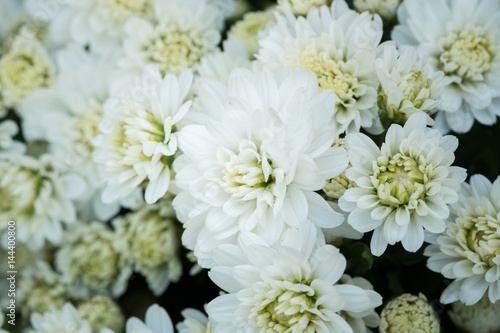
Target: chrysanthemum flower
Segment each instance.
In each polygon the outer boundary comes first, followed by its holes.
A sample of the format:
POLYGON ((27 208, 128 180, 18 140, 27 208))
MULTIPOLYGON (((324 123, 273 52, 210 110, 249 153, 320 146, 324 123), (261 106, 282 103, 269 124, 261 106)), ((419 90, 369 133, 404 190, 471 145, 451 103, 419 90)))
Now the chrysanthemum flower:
POLYGON ((383 20, 389 22, 395 19, 396 17, 398 7, 403 0, 354 0, 353 3, 355 9, 360 12, 365 11, 370 11, 371 13, 375 13, 381 16, 383 20))
POLYGON ((459 300, 466 305, 471 305, 477 303, 486 292, 492 304, 500 300, 500 178, 497 178, 493 184, 482 175, 473 175, 469 184, 463 183, 459 195, 459 201, 452 206, 450 219, 443 234, 432 240, 432 244, 426 248, 424 254, 430 257, 427 264, 430 269, 454 280, 442 294, 441 299, 442 303, 449 303, 459 300))
POLYGON ((154 65, 148 65, 144 70, 142 77, 137 79, 127 90, 117 96, 113 96, 107 100, 104 106, 104 114, 98 129, 103 133, 94 139, 95 149, 92 156, 102 171, 108 187, 102 193, 104 202, 112 202, 130 195, 140 187, 145 186, 145 200, 149 203, 154 203, 166 193, 169 187, 171 174, 170 167, 177 149, 177 131, 181 128, 180 123, 190 108, 192 101, 186 101, 186 97, 190 89, 193 77, 190 70, 183 71, 179 77, 169 74, 163 77, 154 65))
POLYGON ((292 12, 296 15, 306 15, 310 9, 316 7, 320 7, 323 5, 330 5, 333 0, 278 0, 278 5, 292 12))
POLYGON ((277 23, 267 30, 266 34, 259 40, 260 48, 257 58, 268 70, 275 71, 281 68, 290 66, 296 68, 301 67, 312 71, 316 74, 319 84, 319 90, 332 89, 337 97, 333 116, 336 122, 351 131, 359 131, 360 127, 369 128, 373 126, 373 130, 380 129, 376 105, 378 83, 375 71, 376 48, 382 38, 382 23, 379 16, 373 16, 367 12, 359 14, 349 8, 344 0, 335 0, 330 7, 311 8, 306 17, 295 17, 292 13, 285 11, 276 14, 277 23))
MULTIPOLYGON (((153 304, 147 309, 144 322, 139 319, 135 317, 132 317, 127 320, 126 326, 125 333, 135 333, 139 332, 144 333, 174 333, 174 328, 171 320, 169 315, 163 308, 156 304, 153 304)), ((111 329, 103 329, 100 333, 114 333, 111 329)))
POLYGON ((363 232, 374 230, 371 242, 371 252, 378 256, 384 252, 388 244, 392 245, 400 241, 407 251, 415 252, 422 246, 424 239, 424 229, 432 233, 442 233, 445 228, 445 220, 449 215, 448 205, 457 201, 459 185, 467 175, 463 168, 450 166, 454 159, 454 152, 458 145, 458 139, 451 135, 443 137, 438 130, 433 130, 426 127, 427 117, 422 113, 416 113, 408 119, 404 127, 394 124, 389 129, 381 149, 366 135, 357 132, 346 136, 346 144, 352 167, 347 169, 346 176, 356 183, 356 187, 347 190, 339 200, 339 205, 343 210, 351 212, 347 221, 357 230, 363 232))
POLYGON ((68 302, 64 306, 63 308, 59 310, 54 308, 51 310, 41 314, 39 313, 35 313, 30 317, 33 330, 30 332, 37 333, 51 333, 55 332, 66 333, 92 333, 92 329, 87 321, 83 320, 78 312, 72 304, 68 302))
POLYGON ((436 125, 443 133, 451 130, 462 133, 470 130, 475 119, 483 124, 492 125, 500 113, 500 50, 500 3, 496 0, 405 0, 401 5, 397 15, 399 23, 392 32, 392 37, 400 47, 415 46, 422 55, 430 59, 430 63, 435 71, 442 70, 445 75, 445 86, 439 107, 441 111, 437 114, 436 125))
POLYGON ((259 51, 259 35, 266 27, 269 23, 274 21, 273 8, 272 6, 271 8, 264 11, 257 11, 247 12, 242 19, 233 24, 228 32, 228 36, 238 37, 244 44, 253 59, 255 54, 259 51))
POLYGON ((498 315, 500 312, 500 300, 492 304, 486 294, 475 304, 468 306, 459 301, 452 303, 452 310, 448 312, 449 317, 456 327, 461 329, 465 332, 485 333, 498 332, 500 331, 500 316, 498 315))
POLYGON ((92 329, 92 332, 99 332, 105 328, 111 329, 116 332, 123 332, 125 321, 123 314, 118 303, 110 297, 100 295, 79 303, 76 308, 81 317, 89 323, 92 329))
POLYGON ((316 332, 321 333, 344 332, 365 332, 365 325, 351 327, 345 318, 351 316, 362 317, 373 311, 375 307, 381 304, 382 300, 378 293, 349 284, 338 284, 346 266, 346 261, 336 248, 330 245, 316 245, 316 239, 303 230, 286 235, 284 242, 271 248, 258 238, 250 234, 242 234, 239 246, 221 246, 218 250, 216 258, 219 264, 210 270, 209 275, 216 284, 229 293, 218 297, 208 304, 207 311, 217 332, 316 332))
POLYGON ((332 122, 332 106, 335 97, 329 91, 319 94, 316 77, 309 71, 284 71, 276 75, 239 69, 231 74, 227 88, 215 81, 205 84, 199 96, 207 114, 213 115, 213 119, 207 119, 203 125, 188 125, 179 133, 179 145, 184 154, 178 157, 174 164, 177 184, 182 190, 173 201, 179 220, 184 223, 183 244, 193 251, 203 267, 211 267, 211 250, 220 243, 234 243, 239 231, 251 231, 260 235, 271 244, 279 238, 284 229, 310 223, 327 228, 337 227, 343 220, 342 215, 334 211, 316 191, 325 186, 325 180, 340 174, 348 164, 345 148, 331 147, 338 130, 332 122))
POLYGON ((184 318, 183 321, 176 324, 176 328, 179 333, 214 333, 214 328, 210 322, 207 316, 202 312, 196 309, 192 308, 187 308, 181 311, 181 313, 184 318))

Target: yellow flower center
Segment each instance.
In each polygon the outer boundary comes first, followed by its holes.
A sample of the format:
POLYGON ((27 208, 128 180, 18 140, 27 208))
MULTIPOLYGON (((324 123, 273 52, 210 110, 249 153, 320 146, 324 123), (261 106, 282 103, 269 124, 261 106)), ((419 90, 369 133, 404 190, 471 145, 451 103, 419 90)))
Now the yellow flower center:
POLYGON ((459 227, 457 238, 459 243, 464 250, 468 252, 472 252, 477 255, 481 262, 486 263, 490 268, 497 265, 492 261, 495 257, 500 255, 500 223, 496 217, 487 214, 483 216, 467 216, 459 219, 459 227))
POLYGON ((147 17, 151 15, 153 11, 153 1, 149 0, 99 0, 97 4, 97 8, 100 15, 103 20, 111 20, 117 24, 123 24, 128 18, 132 16, 147 17))

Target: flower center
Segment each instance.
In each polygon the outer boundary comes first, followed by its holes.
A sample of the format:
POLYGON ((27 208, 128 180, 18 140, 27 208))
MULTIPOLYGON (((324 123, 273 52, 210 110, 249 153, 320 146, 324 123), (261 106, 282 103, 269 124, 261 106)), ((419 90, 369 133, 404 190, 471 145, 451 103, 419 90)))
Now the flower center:
POLYGON ((99 0, 97 7, 100 15, 102 19, 107 21, 112 20, 117 24, 121 24, 125 22, 125 20, 132 16, 147 17, 151 15, 153 11, 153 6, 152 1, 148 0, 99 0))
POLYGON ((85 156, 90 156, 94 148, 92 142, 95 136, 99 134, 98 125, 102 115, 102 109, 101 105, 95 104, 83 115, 75 119, 73 123, 71 134, 75 136, 74 140, 74 144, 78 145, 77 149, 79 153, 85 156))
POLYGON ((442 52, 439 58, 442 66, 442 70, 448 75, 456 75, 464 80, 475 81, 482 81, 484 73, 488 71, 495 56, 494 45, 492 36, 479 27, 475 27, 469 24, 461 31, 452 33, 441 41, 440 45, 442 52))
POLYGON ((489 215, 483 216, 469 216, 460 219, 459 225, 462 227, 458 230, 459 235, 457 238, 462 248, 468 252, 472 252, 478 255, 481 262, 487 263, 490 267, 497 266, 493 261, 497 256, 500 256, 500 223, 496 218, 489 215))
POLYGON ((272 286, 266 283, 266 286, 259 286, 265 293, 257 295, 260 299, 255 302, 250 315, 250 322, 255 323, 257 327, 261 328, 263 332, 308 332, 316 326, 314 322, 325 317, 320 310, 322 305, 316 305, 318 295, 313 288, 310 287, 310 281, 305 281, 294 283, 287 281, 281 281, 278 286, 272 286))
POLYGON ((359 83, 357 77, 354 76, 348 65, 343 60, 333 60, 328 53, 324 51, 317 53, 308 48, 299 56, 298 65, 315 73, 318 79, 319 89, 321 91, 331 88, 337 97, 336 106, 353 107, 356 102, 365 91, 359 83))
POLYGON ((158 32, 157 38, 151 41, 150 45, 145 48, 148 55, 148 61, 156 64, 163 74, 169 73, 178 74, 183 70, 195 66, 205 54, 209 52, 209 48, 203 42, 200 32, 185 30, 173 23, 167 25, 163 25, 158 32))
POLYGON ((425 198, 425 192, 424 185, 427 179, 424 173, 426 165, 424 161, 417 162, 412 158, 399 153, 389 158, 383 156, 379 157, 376 162, 374 160, 374 174, 372 178, 373 185, 375 186, 380 202, 388 206, 398 207, 402 205, 408 205, 411 209, 417 207, 418 200, 425 198))

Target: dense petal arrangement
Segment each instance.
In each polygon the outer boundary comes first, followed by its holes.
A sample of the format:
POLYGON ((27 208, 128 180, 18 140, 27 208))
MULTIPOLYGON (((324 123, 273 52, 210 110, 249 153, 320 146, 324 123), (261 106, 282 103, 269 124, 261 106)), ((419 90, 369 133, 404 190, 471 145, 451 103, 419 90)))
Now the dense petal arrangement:
POLYGON ((457 201, 459 185, 465 179, 466 173, 463 168, 451 166, 458 143, 457 137, 441 135, 438 130, 433 130, 426 127, 427 117, 421 113, 416 113, 408 119, 404 127, 394 124, 389 129, 381 149, 366 135, 357 132, 346 136, 346 144, 352 167, 346 170, 346 176, 357 184, 354 188, 348 189, 339 200, 339 205, 343 210, 351 212, 347 221, 357 230, 363 232, 374 231, 371 241, 371 252, 378 256, 385 252, 387 245, 401 241, 404 248, 408 251, 415 252, 422 246, 424 239, 424 229, 432 233, 442 233, 445 228, 445 220, 449 215, 448 205, 457 201))
POLYGON ((374 126, 374 130, 379 127, 376 107, 377 89, 378 84, 374 65, 376 53, 376 48, 382 38, 382 24, 379 16, 372 16, 367 12, 359 14, 349 8, 344 0, 333 1, 331 7, 323 6, 319 8, 312 8, 305 17, 295 17, 292 13, 285 11, 281 14, 276 14, 277 23, 269 29, 259 42, 260 48, 257 58, 265 68, 274 71, 287 66, 304 68, 312 71, 316 74, 319 84, 319 90, 332 89, 337 96, 333 118, 342 126, 351 131, 359 131, 360 127, 368 128, 374 126))
POLYGON ((91 327, 87 321, 83 320, 78 312, 71 303, 66 303, 61 310, 53 309, 42 314, 36 313, 31 316, 31 323, 33 328, 32 333, 50 333, 54 332, 69 333, 92 333, 91 327))
POLYGON ((137 78, 135 82, 126 91, 108 99, 104 106, 104 115, 99 125, 99 130, 103 133, 94 138, 95 150, 92 157, 102 170, 107 186, 102 195, 104 202, 112 202, 130 195, 140 187, 145 186, 145 200, 149 203, 154 203, 168 191, 171 176, 170 167, 173 161, 178 145, 178 132, 183 118, 190 109, 191 101, 186 99, 192 83, 193 77, 192 72, 188 70, 182 72, 178 77, 171 74, 162 77, 158 69, 154 65, 150 65, 145 68, 141 78, 137 78))
POLYGON ((498 22, 500 18, 500 4, 495 0, 436 0, 410 0, 403 2, 398 12, 399 25, 394 28, 392 37, 401 47, 415 46, 421 54, 429 58, 431 66, 436 70, 442 70, 445 75, 444 79, 445 86, 435 125, 445 132, 451 130, 461 133, 469 131, 475 119, 483 124, 490 125, 496 122, 496 117, 500 115, 500 82, 497 78, 500 74, 500 26, 498 22))
POLYGON ((479 301, 483 295, 487 294, 491 303, 497 302, 500 298, 500 177, 492 183, 482 175, 473 175, 469 184, 463 183, 459 194, 459 201, 452 206, 452 214, 446 226, 444 233, 434 238, 431 245, 426 248, 425 255, 429 256, 427 265, 431 270, 441 273, 447 278, 454 280, 442 294, 441 299, 442 303, 451 303, 459 300, 466 305, 472 305, 479 301))
POLYGON ((182 190, 174 199, 173 204, 178 217, 184 224, 183 242, 198 258, 202 266, 211 267, 211 250, 220 243, 234 243, 239 231, 251 231, 260 235, 271 244, 277 240, 285 228, 296 227, 309 223, 326 228, 337 227, 344 218, 332 209, 316 191, 323 187, 326 180, 340 174, 346 167, 348 162, 345 149, 331 146, 337 134, 337 129, 331 120, 334 97, 328 90, 318 95, 317 81, 313 73, 305 71, 283 71, 277 75, 240 69, 232 72, 227 87, 217 82, 208 82, 199 96, 207 113, 214 116, 202 125, 188 125, 179 133, 179 145, 184 153, 174 163, 177 184, 182 190))

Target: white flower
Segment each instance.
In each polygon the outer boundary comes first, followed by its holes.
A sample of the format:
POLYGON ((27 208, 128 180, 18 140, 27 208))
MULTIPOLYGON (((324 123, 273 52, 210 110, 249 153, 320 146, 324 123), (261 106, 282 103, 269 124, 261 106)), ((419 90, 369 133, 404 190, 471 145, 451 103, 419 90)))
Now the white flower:
POLYGON ((166 1, 156 0, 155 5, 155 23, 136 17, 130 18, 125 27, 126 35, 123 42, 123 57, 118 64, 136 75, 149 63, 155 64, 163 75, 169 73, 178 75, 187 68, 196 69, 201 58, 207 54, 216 51, 221 38, 219 28, 221 24, 221 18, 216 6, 207 0, 172 0, 166 1))
POLYGON ((251 231, 260 235, 271 244, 279 238, 284 229, 312 223, 325 228, 334 228, 342 222, 342 216, 334 211, 316 191, 324 186, 325 180, 340 174, 348 164, 345 148, 330 147, 338 132, 331 120, 334 97, 329 91, 319 94, 316 78, 310 71, 284 71, 276 75, 237 68, 230 76, 227 88, 216 81, 206 83, 200 93, 200 99, 204 106, 206 114, 214 115, 212 119, 207 119, 203 125, 188 125, 179 133, 179 145, 184 154, 175 160, 176 181, 182 192, 175 197, 173 203, 180 221, 184 223, 183 244, 193 250, 202 267, 211 267, 211 250, 220 243, 234 243, 239 231, 251 231))
MULTIPOLYGON (((75 223, 76 215, 73 199, 77 198, 85 186, 83 180, 75 174, 69 173, 50 155, 42 155, 39 159, 26 155, 10 155, 5 159, 0 160, 0 214, 0 219, 7 221, 13 218, 23 222, 18 224, 16 237, 19 241, 24 243, 33 250, 40 249, 46 240, 56 245, 60 243, 63 237, 63 224, 75 223)), ((1 226, 2 231, 8 227, 4 222, 1 226)))
POLYGON ((316 7, 320 7, 323 5, 330 5, 333 0, 278 0, 278 5, 290 11, 296 15, 306 15, 310 9, 316 7))
POLYGON ((452 303, 452 310, 447 313, 454 324, 466 332, 485 333, 498 332, 500 329, 500 316, 498 315, 500 312, 500 302, 491 303, 486 294, 478 302, 473 305, 467 306, 459 301, 452 303))
POLYGON ((4 158, 10 154, 23 154, 26 149, 25 145, 21 142, 13 139, 13 137, 17 134, 19 129, 16 123, 12 120, 5 120, 0 123, 0 158, 4 158))
POLYGON ((442 233, 445 228, 445 220, 450 213, 447 205, 457 201, 459 185, 467 175, 463 168, 450 166, 454 159, 454 152, 458 145, 458 139, 451 135, 443 137, 438 130, 433 130, 426 127, 427 117, 422 113, 414 113, 403 126, 392 124, 386 135, 385 141, 380 149, 367 135, 359 133, 347 134, 346 144, 352 167, 347 169, 346 176, 356 183, 356 187, 347 190, 339 200, 339 205, 343 210, 351 212, 347 221, 357 230, 363 232, 374 231, 371 241, 371 250, 373 254, 379 256, 385 251, 388 244, 392 245, 400 241, 407 251, 415 252, 422 246, 424 239, 424 229, 432 233, 442 233))
POLYGON ((99 222, 85 223, 79 222, 66 232, 64 241, 55 254, 55 266, 62 276, 62 280, 70 286, 72 297, 79 299, 84 299, 97 293, 108 293, 115 297, 120 296, 126 289, 129 278, 132 272, 131 263, 125 255, 126 243, 120 236, 105 225, 99 222))
POLYGON ((496 118, 500 113, 500 40, 500 3, 495 0, 404 0, 398 11, 398 20, 400 24, 395 27, 392 33, 392 38, 401 47, 416 46, 420 54, 430 59, 430 64, 434 70, 442 70, 445 75, 445 86, 436 120, 436 127, 445 132, 451 130, 462 133, 469 131, 475 119, 486 126, 496 122, 496 118))
POLYGON ((439 317, 432 305, 428 303, 427 298, 421 293, 417 296, 410 294, 403 294, 387 303, 382 311, 379 332, 382 333, 390 333, 394 332, 403 333, 424 332, 431 333, 440 333, 440 322, 439 317))
POLYGON ((107 100, 104 106, 104 115, 99 126, 102 135, 98 135, 94 140, 96 147, 92 157, 102 170, 107 186, 102 195, 103 201, 109 203, 125 197, 144 185, 146 187, 145 200, 149 203, 154 203, 168 191, 170 180, 170 167, 177 149, 177 130, 181 129, 180 123, 188 111, 191 105, 191 101, 185 101, 191 86, 193 76, 190 70, 183 71, 179 77, 169 74, 163 77, 154 65, 148 65, 144 70, 142 78, 137 78, 135 83, 128 87, 128 90, 107 100))
MULTIPOLYGON (((136 317, 132 317, 127 320, 125 333, 174 333, 174 328, 171 320, 167 312, 161 307, 156 304, 152 304, 147 310, 145 318, 145 322, 143 322, 136 317)), ((109 329, 103 329, 100 333, 115 333, 109 329)))
POLYGON ((117 332, 122 332, 124 327, 125 321, 124 316, 117 302, 106 296, 96 296, 88 300, 82 302, 77 305, 77 310, 82 318, 90 324, 93 332, 99 332, 104 328, 112 329, 117 332))
MULTIPOLYGON (((416 112, 422 111, 428 114, 432 114, 439 103, 438 100, 444 88, 443 76, 443 72, 439 71, 435 72, 429 69, 428 63, 424 63, 423 59, 418 57, 415 48, 410 47, 400 54, 394 43, 386 43, 383 48, 383 52, 380 57, 376 60, 376 68, 378 77, 380 84, 378 101, 379 115, 384 118, 386 117, 394 122, 402 124, 407 120, 409 116, 416 112)), ((428 121, 429 125, 433 125, 433 121, 429 116, 428 121)))
POLYGON ((442 294, 441 299, 442 303, 449 303, 459 300, 466 305, 471 305, 479 301, 486 292, 492 304, 500 299, 500 176, 493 184, 482 175, 473 175, 470 180, 470 184, 463 183, 459 195, 459 201, 452 206, 450 219, 443 234, 432 240, 432 244, 426 248, 424 254, 430 257, 426 265, 433 271, 442 273, 446 278, 454 280, 442 294))
POLYGON ((355 9, 360 12, 365 11, 370 11, 371 13, 375 13, 381 16, 383 20, 390 21, 394 20, 396 17, 398 7, 403 0, 354 0, 353 3, 355 9))
POLYGON ((126 215, 124 218, 114 219, 113 224, 122 237, 128 242, 127 251, 134 265, 134 269, 145 276, 149 286, 155 295, 159 296, 163 293, 171 282, 177 282, 180 278, 182 274, 182 264, 179 257, 180 243, 180 231, 175 223, 175 213, 169 200, 162 200, 155 204, 144 204, 135 211, 126 215))
POLYGON ((61 333, 92 333, 89 323, 82 319, 78 312, 71 303, 66 303, 61 310, 53 309, 42 314, 38 313, 34 313, 30 318, 33 329, 28 332, 32 333, 52 333, 56 332, 61 333))
POLYGON ((12 45, 8 52, 2 55, 0 59, 0 109, 17 107, 20 101, 38 88, 49 87, 54 84, 55 69, 43 44, 35 38, 27 38, 21 32, 14 40, 12 45))
POLYGON ((350 316, 363 317, 383 302, 378 293, 349 284, 338 284, 346 266, 346 261, 336 248, 330 245, 318 244, 313 234, 309 234, 306 230, 295 230, 285 236, 281 244, 271 248, 260 239, 251 234, 245 233, 241 234, 239 247, 233 246, 222 246, 218 248, 216 259, 219 265, 212 268, 209 275, 214 282, 229 293, 218 297, 208 304, 207 310, 216 332, 316 332, 321 333, 344 332, 365 332, 363 323, 363 330, 352 328, 342 316, 347 312, 350 316))
POLYGON ((312 8, 305 17, 297 18, 287 11, 276 14, 277 24, 268 29, 265 35, 259 40, 260 48, 257 59, 262 62, 265 68, 274 71, 285 66, 300 67, 313 71, 318 78, 320 91, 331 88, 337 97, 333 119, 349 131, 359 131, 360 127, 368 128, 375 126, 372 130, 380 130, 376 104, 378 82, 375 71, 375 65, 376 48, 382 38, 382 23, 379 16, 372 16, 367 12, 359 14, 349 8, 344 0, 335 0, 330 7, 312 8))
POLYGON ((200 311, 196 309, 190 308, 185 308, 181 313, 184 318, 183 321, 176 324, 176 328, 179 333, 214 333, 214 328, 205 314, 200 311))

